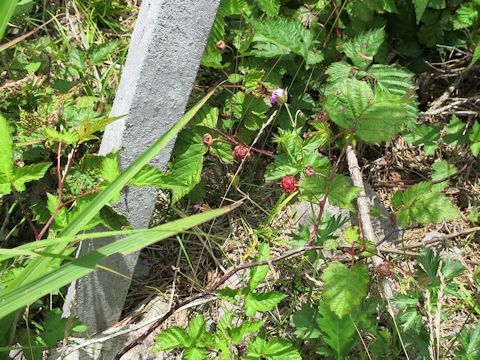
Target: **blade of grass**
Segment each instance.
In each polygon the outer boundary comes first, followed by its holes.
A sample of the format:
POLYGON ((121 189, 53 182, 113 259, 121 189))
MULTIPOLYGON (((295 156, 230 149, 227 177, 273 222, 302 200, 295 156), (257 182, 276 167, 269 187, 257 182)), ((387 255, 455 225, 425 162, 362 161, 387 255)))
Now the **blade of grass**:
POLYGON ((177 220, 157 227, 150 233, 135 234, 104 246, 99 249, 63 265, 52 271, 16 288, 8 293, 0 295, 0 319, 43 296, 55 291, 75 280, 89 273, 95 269, 97 263, 106 257, 118 252, 122 254, 127 254, 141 249, 163 239, 170 237, 180 232, 224 214, 237 207, 240 203, 237 203, 232 205, 177 220))
MULTIPOLYGON (((128 181, 134 177, 136 173, 154 157, 169 141, 173 139, 176 135, 194 116, 198 111, 214 93, 215 89, 210 92, 192 108, 171 128, 162 136, 148 149, 141 155, 106 188, 97 195, 94 200, 75 217, 62 231, 59 235, 60 237, 73 236, 83 229, 86 224, 90 221, 111 198, 123 188, 128 181)), ((37 257, 31 261, 17 277, 4 291, 5 294, 30 281, 46 273, 53 259, 45 257, 37 257)), ((60 244, 52 248, 47 248, 44 252, 61 254, 63 250, 67 247, 67 244, 60 244)))
POLYGON ((8 22, 13 14, 18 1, 19 0, 4 0, 0 1, 0 40, 2 39, 5 31, 8 24, 8 22))

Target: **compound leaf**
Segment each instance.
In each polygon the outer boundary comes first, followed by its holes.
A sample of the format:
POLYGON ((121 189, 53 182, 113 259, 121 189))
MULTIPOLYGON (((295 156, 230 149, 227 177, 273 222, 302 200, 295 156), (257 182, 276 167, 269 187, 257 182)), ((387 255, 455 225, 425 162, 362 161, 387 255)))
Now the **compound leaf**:
POLYGON ((166 350, 183 347, 187 346, 189 343, 189 337, 185 331, 181 327, 174 326, 163 331, 156 337, 155 341, 157 345, 156 350, 166 350))
POLYGON ((367 286, 369 279, 367 268, 365 264, 355 264, 350 270, 343 263, 332 263, 324 271, 322 278, 325 282, 325 289, 324 293, 325 301, 333 312, 340 318, 342 318, 353 309, 360 304, 361 300, 366 296, 367 290, 367 286))

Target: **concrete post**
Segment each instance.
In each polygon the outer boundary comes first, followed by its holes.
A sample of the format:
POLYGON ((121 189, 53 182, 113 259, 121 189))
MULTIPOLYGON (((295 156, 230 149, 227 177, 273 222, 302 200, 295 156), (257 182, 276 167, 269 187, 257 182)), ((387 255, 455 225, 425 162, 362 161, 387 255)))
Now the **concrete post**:
MULTIPOLYGON (((119 169, 124 169, 151 145, 158 138, 180 119, 184 112, 216 13, 220 0, 143 0, 136 25, 132 37, 126 62, 110 116, 129 115, 107 126, 99 153, 104 155, 115 149, 123 149, 119 156, 119 169)), ((72 284, 68 291, 64 313, 67 317, 72 307, 82 322, 89 327, 88 333, 92 334, 111 326, 119 320, 130 283, 127 279, 103 270, 97 270, 72 284)), ((115 206, 116 210, 126 215, 133 228, 148 228, 158 192, 154 188, 125 188, 121 199, 115 206)), ((131 278, 138 259, 138 253, 123 257, 117 254, 106 259, 101 264, 131 278)), ((173 142, 152 160, 150 164, 163 169, 168 162, 173 142)), ((85 242, 79 250, 79 255, 92 251, 115 239, 85 242)))

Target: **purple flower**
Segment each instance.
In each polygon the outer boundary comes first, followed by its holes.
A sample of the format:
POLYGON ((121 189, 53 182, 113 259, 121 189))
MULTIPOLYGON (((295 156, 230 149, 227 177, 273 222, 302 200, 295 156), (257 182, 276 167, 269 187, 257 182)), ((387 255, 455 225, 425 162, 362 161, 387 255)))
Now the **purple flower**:
POLYGON ((273 92, 269 100, 269 103, 273 105, 273 104, 277 104, 279 107, 287 101, 287 93, 284 89, 280 88, 279 88, 274 91, 273 92))

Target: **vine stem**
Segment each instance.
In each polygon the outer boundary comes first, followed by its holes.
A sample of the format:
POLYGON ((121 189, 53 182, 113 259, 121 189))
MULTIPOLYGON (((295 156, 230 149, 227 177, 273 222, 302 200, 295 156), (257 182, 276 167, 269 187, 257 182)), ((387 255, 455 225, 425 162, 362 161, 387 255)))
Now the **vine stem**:
POLYGON ((272 259, 260 261, 239 265, 231 269, 211 287, 175 305, 139 337, 124 348, 115 356, 114 360, 120 360, 122 356, 135 347, 143 342, 146 337, 151 334, 154 330, 160 326, 172 315, 177 311, 194 301, 204 297, 210 295, 236 273, 239 271, 258 266, 271 265, 285 259, 302 253, 311 250, 323 250, 323 246, 312 246, 307 244, 297 249, 281 255, 272 259))
MULTIPOLYGON (((58 185, 58 202, 55 210, 47 222, 41 230, 36 236, 36 240, 40 240, 48 229, 52 223, 55 217, 60 210, 66 204, 62 204, 63 191, 66 178, 73 164, 73 160, 78 149, 79 145, 79 140, 77 142, 69 154, 66 166, 62 176, 61 162, 61 158, 62 142, 59 142, 58 146, 57 155, 57 175, 59 184, 58 185)), ((85 195, 79 196, 81 197, 85 195)))
POLYGON ((234 145, 239 145, 250 148, 248 149, 265 155, 271 157, 273 156, 273 153, 269 151, 264 150, 253 147, 251 147, 242 140, 236 135, 231 136, 226 134, 222 131, 217 128, 208 126, 206 125, 201 125, 217 132, 223 136, 230 142, 234 145), (236 137, 239 141, 235 140, 236 137))
MULTIPOLYGON (((346 148, 346 157, 351 178, 354 186, 359 187, 361 190, 357 198, 357 202, 360 224, 365 239, 373 243, 377 242, 376 236, 373 227, 370 216, 370 208, 364 186, 361 172, 355 152, 355 151, 352 145, 348 144, 346 148)), ((388 279, 380 279, 380 288, 383 296, 387 302, 387 307, 392 317, 396 318, 398 310, 389 300, 394 297, 391 285, 388 279)), ((373 256, 372 261, 375 267, 383 263, 383 259, 379 256, 373 256)))
POLYGON ((17 200, 21 210, 30 226, 33 232, 36 239, 38 238, 38 231, 33 223, 33 222, 29 214, 24 207, 19 195, 14 186, 12 182, 11 187, 11 189, 14 195, 17 200))

